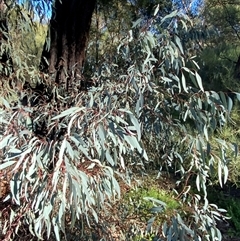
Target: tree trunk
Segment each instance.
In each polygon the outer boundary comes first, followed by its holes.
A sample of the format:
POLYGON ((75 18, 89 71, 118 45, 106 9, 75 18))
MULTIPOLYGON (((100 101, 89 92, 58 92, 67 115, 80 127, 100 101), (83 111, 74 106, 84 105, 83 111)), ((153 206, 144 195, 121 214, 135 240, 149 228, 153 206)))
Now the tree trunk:
POLYGON ((234 74, 236 79, 240 80, 240 56, 239 54, 238 59, 235 66, 235 72, 234 70, 235 73, 234 74))
POLYGON ((92 15, 95 7, 96 0, 56 0, 49 28, 49 35, 50 41, 46 40, 42 56, 41 64, 40 68, 44 71, 54 75, 55 81, 58 83, 62 83, 67 81, 70 79, 75 80, 80 78, 86 54, 85 52, 87 45, 92 15))
POLYGON ((0 74, 3 76, 9 76, 13 71, 13 66, 12 59, 9 52, 10 52, 9 49, 8 29, 7 18, 5 12, 5 8, 6 8, 5 4, 3 0, 0 0, 0 60, 1 72, 0 74))

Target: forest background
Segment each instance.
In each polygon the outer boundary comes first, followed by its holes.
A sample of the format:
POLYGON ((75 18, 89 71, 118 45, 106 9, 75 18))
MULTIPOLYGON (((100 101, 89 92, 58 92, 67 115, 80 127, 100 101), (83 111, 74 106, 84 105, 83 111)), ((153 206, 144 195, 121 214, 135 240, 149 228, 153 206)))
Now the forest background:
POLYGON ((239 198, 239 150, 240 50, 239 46, 240 30, 240 0, 197 1, 119 0, 80 1, 72 0, 19 1, 0 1, 1 18, 0 69, 1 76, 0 105, 0 225, 0 239, 5 240, 226 240, 238 240, 240 231, 239 198))

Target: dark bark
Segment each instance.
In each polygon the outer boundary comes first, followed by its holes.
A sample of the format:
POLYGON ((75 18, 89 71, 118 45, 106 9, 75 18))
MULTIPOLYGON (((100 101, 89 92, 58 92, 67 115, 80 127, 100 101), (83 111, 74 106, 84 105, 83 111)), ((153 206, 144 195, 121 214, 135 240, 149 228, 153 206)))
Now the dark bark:
POLYGON ((7 18, 5 15, 5 5, 3 0, 0 0, 0 48, 1 46, 0 55, 1 73, 1 75, 9 76, 13 71, 13 64, 12 59, 9 52, 9 48, 5 46, 8 45, 8 29, 7 18))
POLYGON ((239 56, 235 66, 235 74, 234 72, 235 78, 237 78, 239 81, 240 79, 240 54, 239 56))
POLYGON ((71 79, 80 77, 84 63, 86 52, 85 52, 88 40, 91 20, 95 5, 96 0, 56 0, 55 6, 53 10, 53 14, 51 19, 49 28, 50 36, 50 47, 48 51, 46 48, 48 43, 46 40, 44 51, 43 49, 41 64, 40 68, 44 71, 54 75, 57 83, 71 79), (48 65, 46 63, 45 59, 47 59, 48 65))

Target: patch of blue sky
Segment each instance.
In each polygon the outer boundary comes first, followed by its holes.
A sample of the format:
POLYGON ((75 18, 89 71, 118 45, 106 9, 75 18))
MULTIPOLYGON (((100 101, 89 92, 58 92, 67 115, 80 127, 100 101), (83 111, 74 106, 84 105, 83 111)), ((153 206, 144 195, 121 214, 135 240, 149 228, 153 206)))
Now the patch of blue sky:
POLYGON ((201 9, 204 4, 204 0, 172 0, 174 5, 177 6, 178 9, 180 9, 186 13, 186 12, 190 13, 189 12, 194 15, 198 15, 201 9))
MULTIPOLYGON (((38 19, 40 15, 44 16, 44 19, 50 19, 52 14, 52 6, 53 0, 17 0, 18 3, 22 5, 31 5, 35 14, 35 18, 38 19)), ((199 12, 204 3, 204 0, 172 0, 173 4, 180 10, 184 11, 185 13, 189 13, 189 12, 194 15, 198 15, 199 12)), ((131 2, 133 0, 127 0, 131 2)))
POLYGON ((52 14, 52 0, 19 0, 16 2, 20 5, 23 5, 26 9, 30 9, 34 12, 34 16, 35 20, 44 19, 50 19, 52 14))

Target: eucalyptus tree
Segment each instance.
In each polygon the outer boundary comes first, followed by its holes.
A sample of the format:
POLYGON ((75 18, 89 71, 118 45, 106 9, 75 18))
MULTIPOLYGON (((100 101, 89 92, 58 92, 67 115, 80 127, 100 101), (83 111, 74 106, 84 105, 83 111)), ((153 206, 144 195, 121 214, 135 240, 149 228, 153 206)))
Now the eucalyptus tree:
MULTIPOLYGON (((104 215, 109 215, 109 207, 113 205, 114 197, 119 199, 121 191, 118 180, 131 183, 131 174, 137 171, 141 176, 146 174, 145 168, 152 163, 160 170, 164 168, 179 173, 182 188, 175 198, 189 206, 186 222, 177 211, 154 232, 158 239, 169 240, 210 240, 221 239, 221 234, 217 227, 216 218, 224 218, 222 209, 208 203, 208 184, 217 177, 221 187, 228 181, 228 168, 229 158, 237 158, 237 146, 218 139, 218 148, 211 145, 212 134, 228 120, 233 103, 224 93, 204 90, 197 63, 192 55, 187 52, 182 43, 179 32, 188 31, 192 24, 191 19, 182 11, 174 11, 164 16, 158 3, 149 13, 151 17, 135 11, 134 21, 115 49, 114 58, 109 59, 107 50, 95 71, 90 72, 92 84, 83 90, 81 82, 87 81, 82 77, 84 61, 88 61, 89 66, 97 64, 95 59, 85 57, 90 25, 96 1, 65 0, 52 2, 46 0, 44 6, 42 1, 23 1, 24 8, 32 11, 32 7, 43 13, 46 6, 53 6, 53 12, 49 25, 49 32, 42 55, 41 65, 43 72, 37 71, 16 56, 14 58, 17 68, 7 80, 11 80, 12 91, 16 91, 21 101, 11 100, 1 97, 0 122, 0 148, 1 160, 0 169, 9 184, 9 191, 0 196, 1 200, 5 205, 1 213, 3 226, 2 233, 6 239, 15 239, 20 232, 41 239, 49 239, 53 232, 57 240, 69 239, 70 230, 80 230, 82 240, 98 239, 111 236, 117 226, 106 224, 104 215), (37 79, 37 88, 26 85, 33 78, 37 79), (95 227, 100 229, 97 237, 95 227), (88 227, 85 233, 86 223, 88 227)), ((19 10, 20 28, 30 30, 33 23, 31 16, 19 10)), ((163 210, 165 205, 162 201, 149 198, 154 203, 153 216, 163 210)), ((132 234, 131 238, 135 239, 146 230, 139 228, 138 232, 132 234)), ((154 216, 147 224, 147 232, 151 231, 154 216)), ((16 6, 16 1, 5 2, 7 7, 16 6)), ((128 223, 125 213, 116 215, 128 223)), ((128 1, 120 7, 131 8, 128 1)))

